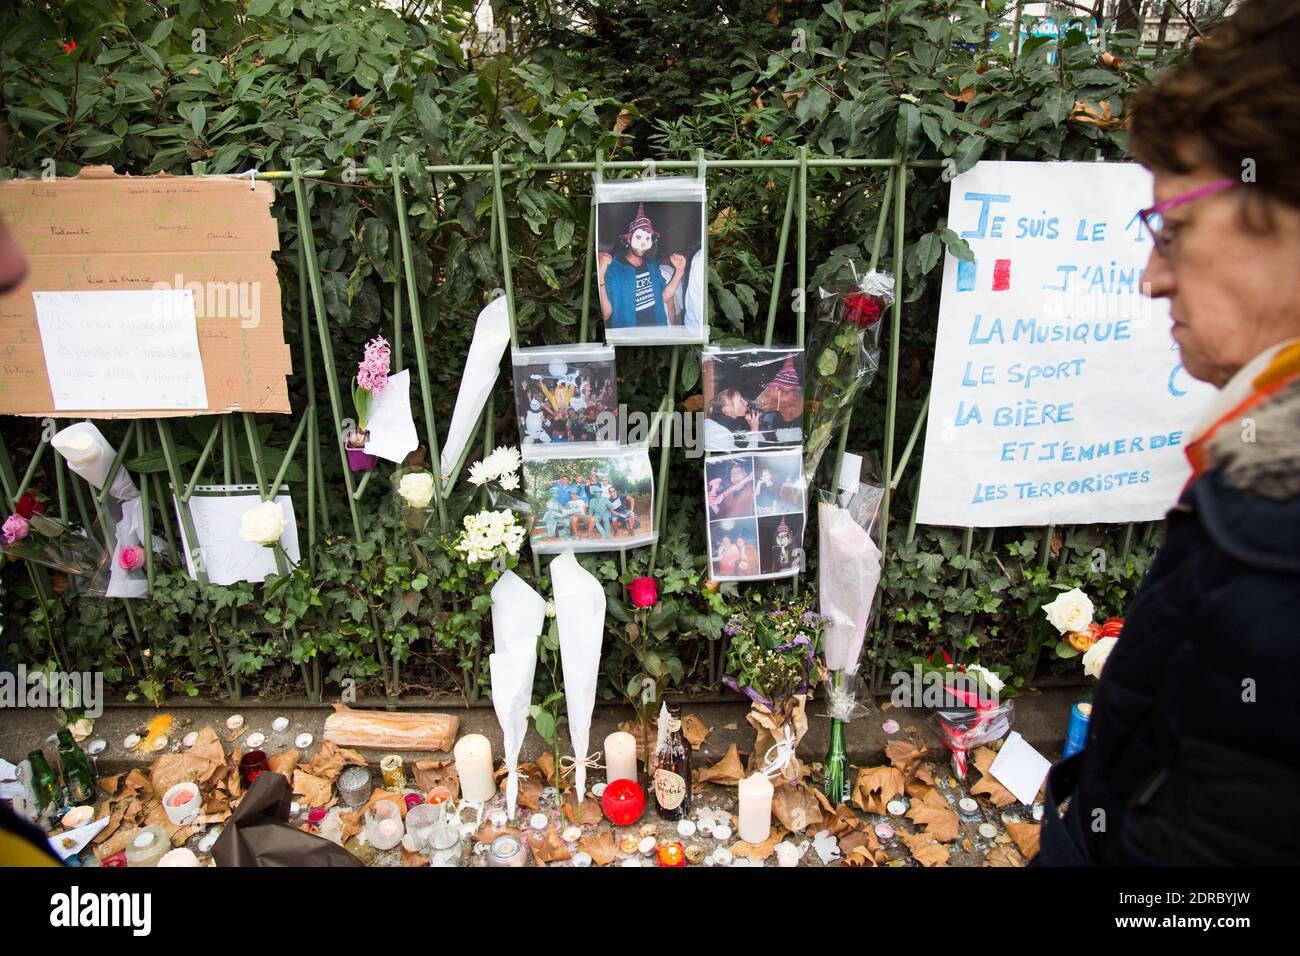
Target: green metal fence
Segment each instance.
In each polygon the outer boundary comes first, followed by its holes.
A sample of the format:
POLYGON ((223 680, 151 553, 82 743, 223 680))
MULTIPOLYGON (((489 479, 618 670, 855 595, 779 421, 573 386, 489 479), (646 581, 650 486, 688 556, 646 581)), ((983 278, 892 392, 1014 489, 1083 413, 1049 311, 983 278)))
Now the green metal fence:
MULTIPOLYGON (((710 172, 756 169, 787 173, 789 178, 766 318, 764 344, 771 346, 792 227, 795 234, 794 289, 806 289, 809 177, 819 170, 883 170, 884 187, 869 258, 870 269, 878 268, 886 229, 892 216, 892 270, 896 284, 888 331, 888 371, 882 463, 885 483, 880 545, 886 554, 891 500, 913 455, 928 409, 928 394, 900 455, 895 459, 899 363, 904 290, 905 208, 909 173, 932 174, 942 161, 907 161, 899 158, 855 159, 810 156, 806 147, 789 159, 709 160, 701 150, 694 160, 655 162, 656 170, 692 172, 706 180, 710 172)), ((301 445, 306 445, 307 549, 329 531, 320 416, 316 403, 314 332, 324 373, 352 532, 362 536, 361 503, 374 472, 364 472, 357 481, 347 463, 343 424, 345 413, 314 238, 310 193, 338 170, 306 169, 295 159, 290 170, 258 172, 255 178, 285 185, 293 197, 299 234, 298 262, 302 365, 308 399, 276 474, 269 478, 253 413, 242 413, 242 424, 257 487, 264 501, 274 497, 301 445)), ((163 454, 185 536, 199 556, 188 502, 219 443, 224 482, 242 484, 234 415, 224 415, 214 423, 199 456, 187 474, 177 456, 172 418, 130 421, 102 491, 70 479, 60 455, 53 455, 60 516, 71 516, 69 490, 82 525, 111 549, 113 528, 103 515, 107 492, 133 444, 138 454, 151 453, 155 438, 163 454)), ((394 158, 391 168, 393 198, 399 227, 400 267, 393 297, 392 353, 400 367, 408 333, 415 352, 421 418, 433 468, 435 509, 445 527, 446 502, 477 442, 473 436, 444 481, 424 337, 425 321, 418 293, 401 162, 394 158)), ((436 182, 438 176, 490 176, 493 194, 490 238, 499 257, 513 346, 519 346, 503 175, 514 172, 594 172, 603 175, 644 170, 645 162, 611 161, 537 163, 523 167, 502 162, 498 151, 489 163, 423 166, 436 182)), ((662 527, 667 505, 672 422, 684 346, 671 346, 668 389, 657 407, 650 430, 660 438, 656 527, 662 527)), ((6 507, 11 510, 30 484, 60 422, 49 422, 20 481, 0 436, 0 476, 6 507)), ((160 475, 141 476, 145 540, 150 540, 152 502, 158 503, 170 557, 176 563, 180 555, 160 475)), ((593 202, 586 245, 579 340, 586 341, 590 330, 596 206, 593 202)), ((475 428, 485 450, 493 446, 491 399, 475 428)), ((321 699, 320 663, 302 670, 309 697, 321 699)), ((805 340, 805 295, 795 296, 798 346, 805 340)), ((892 646, 893 621, 890 615, 876 659, 886 660, 892 646)), ((397 661, 390 672, 382 641, 375 642, 391 686, 400 686, 397 661)), ((838 437, 834 475, 846 450, 851 421, 846 421, 838 437)), ((1047 565, 1056 528, 1044 528, 1040 561, 1047 565)), ((39 567, 32 580, 43 599, 50 596, 50 581, 39 567)), ((964 528, 962 555, 971 557, 978 528, 964 528)), ((128 599, 123 602, 137 644, 146 646, 128 599)), ((993 550, 995 528, 983 531, 982 553, 993 550)), ((154 572, 153 550, 146 547, 146 573, 152 586, 154 572)), ((1129 523, 1123 535, 1123 555, 1128 554, 1135 528, 1129 523)), ((916 532, 914 508, 904 533, 910 543, 916 532)), ((877 668, 872 681, 877 690, 883 685, 883 668, 877 668)), ((195 560, 198 581, 208 583, 200 561, 195 560)), ((238 681, 228 681, 228 689, 238 698, 238 681)), ((657 556, 657 542, 651 546, 651 573, 657 556)), ((1148 541, 1156 525, 1145 529, 1148 541)), ((624 571, 627 554, 619 552, 624 571)))

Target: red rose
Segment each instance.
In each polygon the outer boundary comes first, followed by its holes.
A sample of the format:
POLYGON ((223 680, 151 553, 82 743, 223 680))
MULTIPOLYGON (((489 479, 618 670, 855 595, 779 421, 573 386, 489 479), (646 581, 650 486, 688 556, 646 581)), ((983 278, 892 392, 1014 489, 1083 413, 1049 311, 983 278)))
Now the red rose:
POLYGON ((862 328, 869 328, 878 322, 881 317, 881 309, 879 304, 874 298, 861 294, 851 294, 844 296, 845 316, 848 321, 862 328))
POLYGON ((37 500, 36 496, 31 492, 27 492, 16 502, 15 512, 25 519, 30 519, 34 514, 39 515, 45 514, 45 506, 37 500))
POLYGON ((632 581, 629 587, 630 596, 634 606, 640 608, 650 607, 657 603, 658 596, 656 579, 652 577, 642 577, 632 581))
POLYGON ((1119 637, 1123 626, 1123 618, 1119 617, 1109 619, 1100 626, 1100 630, 1099 637, 1119 637))

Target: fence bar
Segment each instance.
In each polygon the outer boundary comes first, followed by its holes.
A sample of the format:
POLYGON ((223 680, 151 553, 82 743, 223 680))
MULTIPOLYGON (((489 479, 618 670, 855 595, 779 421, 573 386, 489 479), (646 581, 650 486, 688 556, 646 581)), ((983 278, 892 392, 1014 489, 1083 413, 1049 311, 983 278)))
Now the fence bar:
MULTIPOLYGON (((178 510, 184 534, 190 553, 194 558, 195 576, 200 585, 206 587, 209 583, 204 566, 196 532, 188 501, 178 501, 178 510)), ((172 493, 170 497, 175 499, 176 490, 184 487, 177 459, 169 421, 164 419, 156 419, 155 422, 171 482, 172 493)))
POLYGON ((509 250, 508 233, 504 204, 502 181, 503 166, 500 160, 500 150, 494 150, 492 167, 494 196, 493 200, 496 211, 496 222, 499 234, 503 283, 507 301, 507 307, 512 350, 519 347, 516 319, 515 303, 509 250))
POLYGON ((806 145, 800 147, 798 172, 799 186, 799 201, 797 247, 797 283, 799 308, 796 315, 797 325, 797 344, 801 349, 805 343, 805 320, 807 309, 806 271, 807 263, 807 185, 808 151, 806 145))
MULTIPOLYGON (((878 265, 883 239, 885 225, 889 217, 889 209, 894 179, 892 171, 886 173, 884 186, 869 263, 868 271, 875 271, 878 265)), ((853 409, 851 405, 839 436, 831 480, 833 484, 837 484, 844 455, 847 448, 853 409)), ((890 477, 887 472, 884 477, 887 481, 890 477)))
MULTIPOLYGON (((299 240, 303 245, 313 304, 333 414, 341 465, 346 485, 348 503, 356 539, 361 538, 361 520, 353 493, 353 483, 341 427, 342 415, 340 392, 329 333, 328 319, 316 257, 312 227, 308 213, 306 191, 300 171, 300 162, 296 157, 292 162, 299 240)), ((417 342, 417 353, 423 356, 423 350, 417 342)), ((437 480, 435 467, 435 488, 437 480)))
POLYGON ((889 485, 891 489, 897 489, 918 439, 919 435, 927 420, 927 413, 932 393, 927 392, 915 423, 892 476, 888 476, 889 485))
POLYGON ((42 436, 32 455, 32 459, 21 482, 13 493, 12 498, 14 505, 21 498, 26 491, 34 476, 38 465, 50 441, 43 430, 42 436))
MULTIPOLYGON (((908 164, 903 160, 897 168, 897 186, 894 196, 894 269, 895 287, 891 318, 888 390, 887 395, 883 475, 891 475, 893 470, 893 456, 897 409, 898 370, 900 350, 901 310, 904 296, 903 253, 905 238, 904 220, 906 196, 906 179, 908 164)), ((892 494, 887 481, 883 493, 881 531, 881 554, 887 555, 887 537, 889 526, 889 510, 892 494)))
MULTIPOLYGON (((580 327, 579 342, 586 342, 588 337, 592 279, 594 271, 594 241, 597 223, 597 207, 593 190, 589 213, 589 228, 586 239, 583 293, 580 317, 580 327)), ((595 166, 596 177, 602 176, 604 166, 603 153, 598 151, 595 166)))
POLYGON ((658 544, 666 511, 668 473, 671 445, 672 411, 674 406, 681 350, 682 346, 673 346, 671 355, 668 390, 662 407, 667 407, 660 423, 660 457, 655 521, 656 537, 651 547, 650 565, 648 575, 653 576, 657 556, 658 544))
MULTIPOLYGON (((406 204, 398 158, 394 157, 392 166, 394 194, 407 292, 413 330, 413 342, 421 388, 421 399, 434 488, 434 499, 439 518, 439 528, 446 529, 446 514, 439 444, 432 404, 432 397, 424 335, 422 314, 418 297, 418 285, 416 280, 406 204)), ((354 499, 349 503, 355 512, 356 504, 354 499)))
POLYGON ((187 502, 191 497, 195 488, 213 450, 217 436, 221 430, 221 420, 219 417, 214 423, 211 432, 203 449, 194 467, 192 478, 183 490, 182 499, 187 502))
MULTIPOLYGON (((152 533, 151 495, 147 476, 142 476, 140 492, 141 502, 141 536, 145 554, 146 579, 151 594, 154 584, 154 554, 152 533)), ((136 437, 137 453, 143 456, 145 451, 145 428, 137 429, 136 437)))
MULTIPOLYGON (((807 165, 813 168, 828 168, 851 169, 895 167, 901 163, 899 159, 819 157, 809 159, 807 165)), ((560 162, 519 164, 503 163, 500 167, 501 172, 592 172, 597 165, 589 160, 560 162)), ((797 159, 708 160, 707 168, 722 170, 765 169, 797 169, 800 164, 797 159)), ((477 174, 494 172, 494 163, 427 165, 423 169, 432 174, 477 174)), ((699 167, 694 160, 656 160, 655 167, 660 170, 692 170, 699 167)), ((300 171, 296 174, 306 178, 316 179, 343 172, 343 166, 300 171)), ((254 178, 262 180, 294 179, 295 173, 292 169, 257 172, 254 178)), ((639 170, 644 168, 644 161, 607 161, 603 167, 608 170, 639 170)), ((940 159, 907 160, 907 165, 913 168, 941 168, 946 160, 940 159)), ((229 178, 229 174, 221 174, 221 178, 229 178)))
POLYGON ((793 173, 789 180, 781 230, 779 238, 776 263, 773 274, 773 281, 769 302, 764 343, 765 347, 770 347, 773 341, 775 321, 780 293, 781 282, 786 255, 796 192, 797 178, 793 173))

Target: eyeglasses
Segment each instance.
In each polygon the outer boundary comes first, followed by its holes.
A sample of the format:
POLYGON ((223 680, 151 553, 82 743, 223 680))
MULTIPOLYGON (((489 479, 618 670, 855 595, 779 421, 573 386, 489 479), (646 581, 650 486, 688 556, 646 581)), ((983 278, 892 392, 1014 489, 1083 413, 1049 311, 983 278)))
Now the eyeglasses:
POLYGON ((1230 178, 1223 178, 1183 194, 1162 201, 1139 211, 1137 215, 1147 230, 1157 251, 1163 255, 1167 254, 1173 241, 1173 235, 1165 235, 1163 225, 1163 214, 1169 210, 1193 201, 1222 191, 1235 185, 1236 181, 1230 178))

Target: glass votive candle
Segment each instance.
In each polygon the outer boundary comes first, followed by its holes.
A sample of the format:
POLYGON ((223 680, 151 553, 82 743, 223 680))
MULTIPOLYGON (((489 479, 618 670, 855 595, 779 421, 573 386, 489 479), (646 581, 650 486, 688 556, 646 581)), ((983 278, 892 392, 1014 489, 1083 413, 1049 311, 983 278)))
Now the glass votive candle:
POLYGON ((460 865, 462 854, 462 841, 459 827, 447 825, 434 828, 427 838, 429 865, 440 867, 456 867, 460 865))
POLYGON ((241 780, 245 787, 250 786, 254 780, 268 769, 268 761, 267 754, 261 750, 253 750, 244 755, 240 761, 239 770, 241 780))
POLYGON ((354 765, 343 771, 337 779, 336 786, 340 797, 349 808, 356 808, 362 806, 367 802, 372 790, 372 784, 369 770, 365 767, 354 765))
POLYGON ((527 848, 519 836, 512 834, 503 834, 495 838, 490 845, 487 855, 487 866, 492 867, 521 867, 526 866, 528 857, 527 848))

